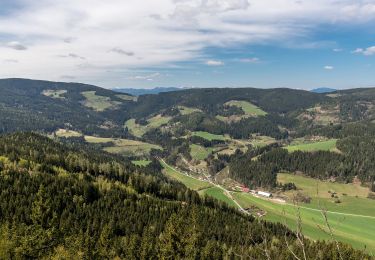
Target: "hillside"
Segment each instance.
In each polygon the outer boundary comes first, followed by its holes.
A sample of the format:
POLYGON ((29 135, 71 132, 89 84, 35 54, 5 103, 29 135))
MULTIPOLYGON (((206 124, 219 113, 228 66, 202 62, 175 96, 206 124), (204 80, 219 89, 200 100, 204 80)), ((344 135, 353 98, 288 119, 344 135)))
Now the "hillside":
MULTIPOLYGON (((0 79, 0 129, 3 145, 0 155, 0 169, 14 169, 18 172, 26 172, 51 175, 49 180, 61 186, 60 176, 82 176, 71 181, 75 185, 86 185, 96 187, 96 192, 106 194, 115 186, 121 196, 142 200, 151 195, 147 203, 159 205, 154 210, 157 226, 148 227, 159 238, 174 212, 182 218, 197 206, 203 219, 215 219, 213 225, 221 226, 223 213, 230 220, 235 219, 241 223, 259 223, 248 215, 278 223, 275 227, 278 231, 280 222, 292 229, 292 237, 298 232, 291 212, 297 196, 297 203, 307 209, 302 219, 303 225, 307 230, 301 232, 314 238, 322 238, 349 243, 359 249, 372 244, 372 240, 360 241, 361 234, 368 236, 361 225, 371 225, 371 222, 357 222, 358 216, 354 216, 353 226, 333 224, 338 235, 330 237, 319 235, 321 227, 310 223, 309 216, 318 216, 321 208, 318 204, 321 199, 338 214, 355 214, 354 208, 371 220, 375 209, 369 206, 375 197, 374 153, 375 127, 375 89, 353 89, 320 94, 302 90, 284 89, 225 88, 219 89, 191 89, 136 96, 126 93, 120 93, 90 85, 18 79, 0 79), (325 182, 331 182, 344 191, 348 189, 339 185, 357 185, 361 191, 360 198, 348 192, 325 191, 322 195, 314 196, 304 183, 309 178, 326 188, 325 182), (266 191, 274 196, 274 200, 263 200, 248 190, 266 191), (352 238, 346 228, 360 229, 352 238), (36 133, 5 135, 19 131, 36 133), (289 213, 284 219, 281 212, 284 208, 289 213), (287 180, 280 178, 289 173, 287 180), (205 217, 204 211, 212 212, 205 217), (361 203, 356 206, 357 198, 361 203)), ((210 232, 205 228, 212 228, 214 241, 202 239, 201 249, 212 245, 223 255, 228 255, 233 248, 242 248, 233 236, 245 236, 234 223, 227 224, 233 232, 218 231, 216 226, 210 226, 202 222, 203 228, 198 234, 210 232)), ((112 223, 105 229, 120 230, 108 235, 117 255, 124 257, 127 253, 120 251, 121 243, 140 242, 147 231, 138 227, 125 228, 123 224, 116 226, 117 216, 109 216, 115 224, 101 218, 100 223, 112 223)), ((97 246, 102 234, 94 233, 91 246, 97 246)), ((89 227, 75 230, 84 237, 89 227)), ((69 244, 63 235, 60 241, 64 247, 69 244)), ((39 182, 32 184, 37 194, 36 186, 48 184, 39 182)), ((97 224, 96 229, 104 228, 105 224, 97 224)), ((101 205, 105 205, 108 198, 104 196, 101 205)), ((25 225, 29 225, 32 221, 26 218, 25 225)), ((77 190, 69 193, 81 196, 77 190)), ((99 210, 96 205, 89 210, 99 210)), ((139 218, 143 225, 147 220, 139 218)), ((116 205, 121 202, 109 200, 116 205)), ((323 218, 316 221, 324 224, 323 218)))

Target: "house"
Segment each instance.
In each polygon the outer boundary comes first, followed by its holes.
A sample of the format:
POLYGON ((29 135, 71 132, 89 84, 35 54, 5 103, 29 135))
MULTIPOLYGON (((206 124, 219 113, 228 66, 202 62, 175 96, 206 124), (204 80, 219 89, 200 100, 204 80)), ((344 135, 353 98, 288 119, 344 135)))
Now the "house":
POLYGON ((242 191, 248 193, 250 189, 246 187, 242 187, 242 191))
POLYGON ((257 194, 261 196, 269 198, 272 197, 272 194, 267 192, 262 191, 258 191, 257 194))

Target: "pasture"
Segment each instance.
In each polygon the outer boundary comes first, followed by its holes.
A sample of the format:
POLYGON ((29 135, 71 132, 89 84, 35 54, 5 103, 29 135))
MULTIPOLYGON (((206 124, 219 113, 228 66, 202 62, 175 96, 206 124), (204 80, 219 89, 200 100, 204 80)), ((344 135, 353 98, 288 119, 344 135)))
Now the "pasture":
POLYGON ((96 95, 96 91, 86 91, 81 93, 86 99, 83 103, 83 105, 96 111, 103 111, 107 109, 112 109, 117 107, 122 102, 114 101, 113 101, 108 97, 96 95))
POLYGON ((59 137, 63 137, 67 138, 72 137, 78 137, 82 136, 82 134, 76 131, 72 130, 62 129, 58 129, 55 133, 56 136, 59 137))
POLYGON ((67 90, 50 90, 46 89, 48 90, 43 90, 42 94, 45 96, 56 99, 63 99, 66 97, 62 96, 66 93, 67 93, 67 90))
MULTIPOLYGON (((370 215, 361 216, 356 209, 347 207, 346 211, 334 212, 329 208, 327 214, 328 222, 332 230, 334 237, 339 241, 348 243, 359 249, 367 248, 371 252, 375 253, 375 241, 374 237, 375 231, 375 211, 370 215)), ((247 193, 235 193, 234 196, 238 203, 243 207, 250 207, 253 205, 259 207, 267 212, 265 219, 274 222, 279 222, 285 224, 295 231, 297 224, 297 207, 291 204, 283 204, 277 203, 264 199, 255 197, 247 193)), ((302 221, 302 232, 307 236, 316 240, 320 239, 331 240, 321 209, 316 202, 313 204, 302 204, 299 210, 302 221)), ((364 199, 358 199, 361 201, 364 199)))
POLYGON ((198 136, 205 139, 210 141, 215 140, 223 140, 223 141, 227 139, 224 135, 219 135, 213 134, 203 131, 194 131, 196 132, 192 132, 193 137, 194 136, 198 136))
POLYGON ((230 206, 237 208, 238 207, 233 201, 233 200, 228 197, 224 192, 224 190, 218 187, 214 186, 203 190, 200 190, 199 193, 200 195, 204 196, 206 195, 212 197, 229 205, 230 206))
POLYGON ((152 162, 149 160, 133 160, 132 162, 134 165, 144 167, 150 164, 152 162))
POLYGON ((184 106, 178 106, 178 108, 180 112, 181 115, 186 115, 191 114, 195 112, 202 112, 201 110, 197 108, 193 108, 184 106))
POLYGON ((126 121, 124 126, 128 128, 129 132, 133 135, 137 137, 142 137, 148 130, 157 128, 168 123, 172 118, 170 117, 166 117, 159 115, 157 115, 147 120, 148 124, 144 125, 137 124, 134 119, 130 119, 126 121))
POLYGON ((193 144, 191 144, 190 147, 191 150, 190 153, 192 157, 193 158, 197 160, 203 160, 205 159, 212 153, 213 149, 212 147, 205 148, 205 147, 199 145, 193 144))
POLYGON ((292 144, 285 147, 289 152, 300 151, 312 152, 315 151, 337 151, 336 148, 337 139, 332 139, 328 140, 314 142, 303 143, 292 143, 292 144))
POLYGON ((90 136, 85 136, 85 140, 89 143, 102 144, 109 144, 109 146, 106 146, 102 149, 105 151, 116 154, 141 156, 149 154, 152 149, 157 149, 161 150, 162 148, 160 146, 148 143, 132 140, 125 139, 105 138, 90 136))
POLYGON ((211 187, 213 185, 208 182, 199 180, 186 175, 181 173, 172 167, 162 161, 160 161, 160 162, 164 169, 163 172, 169 177, 182 183, 187 187, 193 190, 200 190, 211 187))
POLYGON ((245 101, 231 100, 233 101, 226 102, 225 105, 231 106, 235 106, 241 108, 245 113, 245 115, 252 116, 263 116, 267 115, 267 113, 258 107, 253 104, 249 102, 245 101))

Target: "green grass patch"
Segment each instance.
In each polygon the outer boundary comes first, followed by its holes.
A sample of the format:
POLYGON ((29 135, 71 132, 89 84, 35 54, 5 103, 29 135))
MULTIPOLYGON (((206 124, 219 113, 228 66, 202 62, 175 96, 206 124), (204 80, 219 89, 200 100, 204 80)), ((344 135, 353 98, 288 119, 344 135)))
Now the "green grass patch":
POLYGON ((203 131, 195 131, 197 132, 192 132, 193 137, 194 136, 198 136, 205 139, 210 141, 215 140, 226 140, 227 138, 223 135, 219 135, 213 134, 203 131))
POLYGON ((190 147, 191 150, 190 153, 192 157, 193 158, 197 160, 203 160, 205 159, 212 153, 213 149, 212 147, 206 148, 202 146, 194 144, 191 144, 190 147))
MULTIPOLYGON (((306 194, 311 197, 330 198, 333 191, 340 197, 344 196, 341 194, 346 194, 345 196, 359 197, 366 198, 369 192, 369 189, 358 184, 347 184, 327 181, 323 181, 316 179, 300 175, 296 175, 287 173, 279 173, 277 176, 277 181, 281 183, 293 183, 306 194)), ((374 202, 374 211, 375 209, 375 200, 374 202)), ((288 192, 292 194, 292 191, 288 192)))
POLYGON ((269 145, 276 142, 277 141, 273 138, 268 136, 253 136, 251 140, 250 141, 251 144, 256 147, 263 147, 267 145, 269 145))
POLYGON ((166 117, 159 115, 157 115, 147 120, 148 124, 146 125, 141 125, 136 123, 134 119, 130 119, 126 121, 124 126, 128 128, 129 132, 133 135, 137 137, 142 137, 148 130, 157 128, 168 123, 172 118, 173 117, 166 117))
POLYGON ((207 182, 201 181, 183 174, 177 171, 173 168, 162 161, 160 161, 160 162, 164 169, 164 173, 169 177, 182 183, 187 187, 193 190, 200 190, 211 187, 213 185, 207 182))
POLYGON ((163 150, 160 146, 144 142, 137 141, 133 140, 123 139, 109 138, 105 138, 90 136, 85 136, 85 140, 89 143, 104 144, 112 143, 113 144, 102 149, 110 153, 126 155, 133 156, 141 156, 148 155, 152 149, 156 149, 163 150))
POLYGON ((57 99, 64 99, 64 94, 67 93, 67 90, 43 90, 42 95, 52 98, 57 99))
POLYGON ((291 145, 285 147, 289 152, 300 151, 304 151, 308 152, 319 151, 319 150, 324 151, 335 151, 336 149, 336 147, 337 139, 332 139, 330 140, 313 142, 309 143, 295 144, 292 143, 291 145))
POLYGON ((267 115, 267 113, 258 107, 251 103, 246 101, 242 101, 232 100, 233 101, 226 102, 225 105, 231 106, 235 106, 240 108, 244 111, 246 115, 253 116, 263 116, 267 115))
POLYGON ((117 107, 122 102, 114 101, 113 101, 108 97, 96 95, 96 91, 86 91, 81 93, 86 99, 83 103, 83 105, 94 110, 99 111, 103 111, 107 109, 112 109, 117 107))
POLYGON ((178 106, 179 112, 180 110, 181 115, 186 115, 191 114, 195 112, 202 112, 201 110, 197 108, 193 108, 184 106, 178 106))
MULTIPOLYGON (((375 252, 375 241, 374 237, 375 231, 375 218, 369 218, 358 216, 337 214, 328 212, 327 214, 329 223, 333 230, 334 235, 337 240, 350 244, 359 249, 363 249, 365 246, 373 252, 375 252)), ((255 197, 249 194, 243 193, 236 193, 234 195, 238 203, 243 207, 249 207, 254 205, 266 211, 267 213, 265 219, 270 221, 283 223, 295 231, 296 228, 296 220, 297 210, 295 206, 287 204, 278 204, 270 201, 255 197)), ((300 212, 302 220, 302 232, 307 236, 313 239, 319 240, 330 240, 330 236, 321 229, 327 230, 321 211, 315 208, 307 208, 315 206, 313 205, 301 205, 306 208, 301 208, 300 212)), ((355 212, 352 214, 359 214, 355 212)))
POLYGON ((64 129, 58 129, 55 133, 57 137, 63 137, 67 138, 72 137, 78 137, 82 136, 82 134, 76 131, 64 129))
POLYGON ((199 191, 199 194, 204 196, 205 195, 215 198, 220 201, 224 202, 230 206, 237 208, 238 207, 233 201, 233 200, 228 197, 224 192, 224 190, 218 187, 214 186, 215 187, 212 187, 202 190, 199 191))
POLYGON ((144 167, 150 164, 152 162, 149 160, 133 160, 132 162, 134 165, 144 167))

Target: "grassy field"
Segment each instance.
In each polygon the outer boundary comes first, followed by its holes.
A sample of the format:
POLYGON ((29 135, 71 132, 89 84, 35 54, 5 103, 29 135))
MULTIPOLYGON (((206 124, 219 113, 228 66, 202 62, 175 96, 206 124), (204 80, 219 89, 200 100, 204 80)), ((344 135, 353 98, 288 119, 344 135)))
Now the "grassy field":
POLYGON ((198 136, 210 141, 215 140, 226 140, 227 138, 225 136, 221 135, 212 134, 207 132, 201 131, 195 131, 197 132, 192 132, 193 137, 194 136, 198 136))
MULTIPOLYGON (((297 175, 286 173, 279 173, 277 176, 277 181, 281 183, 294 183, 298 189, 302 189, 304 193, 305 193, 311 197, 330 198, 332 192, 336 192, 339 197, 348 196, 366 198, 369 192, 369 189, 358 184, 346 184, 334 182, 327 181, 323 181, 307 177, 301 175, 297 175), (341 195, 345 193, 347 195, 341 195), (317 187, 318 189, 318 195, 317 192, 317 187)), ((374 211, 375 209, 375 201, 374 203, 374 211)), ((292 194, 292 191, 288 192, 292 194)))
POLYGON ((133 160, 132 163, 137 166, 142 166, 142 167, 146 166, 152 162, 149 160, 133 160))
POLYGON ((99 111, 103 111, 107 109, 113 108, 122 103, 115 101, 113 101, 108 97, 96 95, 96 91, 86 91, 81 93, 86 99, 84 102, 84 106, 91 108, 94 110, 99 111))
MULTIPOLYGON (((375 234, 375 218, 350 215, 344 215, 347 214, 358 214, 355 209, 347 209, 352 212, 340 214, 334 213, 327 213, 329 223, 332 228, 335 239, 344 242, 352 244, 355 248, 363 249, 365 245, 367 249, 371 249, 374 254, 375 250, 375 239, 373 234, 375 234)), ((296 221, 297 209, 295 206, 287 204, 279 204, 264 199, 258 198, 246 193, 236 193, 234 196, 238 203, 243 207, 249 207, 254 205, 266 211, 267 213, 265 219, 270 221, 283 223, 295 230, 296 228, 296 221)), ((322 230, 327 230, 325 222, 321 212, 317 206, 317 204, 309 205, 311 204, 303 204, 300 210, 302 221, 303 234, 313 239, 322 239, 329 240, 331 236, 322 230)))
POLYGON ((292 152, 300 150, 301 151, 305 151, 309 152, 321 150, 328 151, 335 151, 336 149, 336 145, 337 139, 330 139, 330 140, 307 143, 295 144, 292 143, 291 145, 284 147, 290 152, 292 152))
POLYGON ((235 106, 240 108, 244 111, 246 115, 255 116, 263 116, 267 114, 267 113, 258 107, 246 101, 241 101, 233 100, 226 103, 225 104, 229 106, 235 106))
POLYGON ((203 160, 207 158, 209 154, 211 154, 213 150, 214 149, 210 147, 206 148, 202 146, 194 144, 191 144, 190 147, 191 151, 190 153, 192 157, 193 158, 197 160, 203 160))
POLYGON ((125 127, 127 127, 131 134, 137 137, 142 137, 148 130, 160 127, 161 126, 168 123, 172 118, 170 117, 166 117, 159 115, 157 115, 147 120, 148 124, 146 125, 140 125, 135 122, 135 119, 129 119, 129 120, 125 122, 125 127))
POLYGON ((82 136, 82 134, 76 131, 64 129, 59 129, 55 132, 56 136, 61 137, 69 138, 70 137, 78 137, 82 136))
POLYGON ((41 93, 44 95, 55 99, 64 99, 64 98, 63 94, 67 93, 67 90, 45 90, 41 93))
POLYGON ((220 188, 215 186, 202 190, 200 190, 199 193, 200 194, 204 196, 205 195, 215 198, 220 201, 222 201, 226 203, 230 206, 237 208, 237 206, 233 201, 233 200, 228 197, 228 196, 224 194, 224 191, 220 188))
POLYGON ((256 147, 263 147, 270 144, 274 143, 277 141, 273 138, 268 136, 253 136, 251 140, 250 141, 251 144, 256 147))
POLYGON ((201 190, 207 188, 212 187, 212 184, 208 183, 209 182, 201 181, 183 174, 177 171, 173 168, 162 161, 160 161, 164 169, 164 173, 171 178, 176 180, 182 183, 187 187, 193 190, 201 190))
POLYGON ((182 115, 186 115, 191 114, 195 112, 202 112, 201 110, 197 108, 193 108, 184 106, 178 106, 178 108, 179 110, 182 115))
POLYGON ((125 139, 103 138, 91 136, 85 136, 85 140, 90 143, 113 143, 113 145, 108 147, 105 147, 104 150, 111 153, 127 155, 133 155, 140 156, 148 154, 151 150, 152 149, 157 149, 161 150, 162 148, 160 146, 148 143, 132 140, 125 139))

